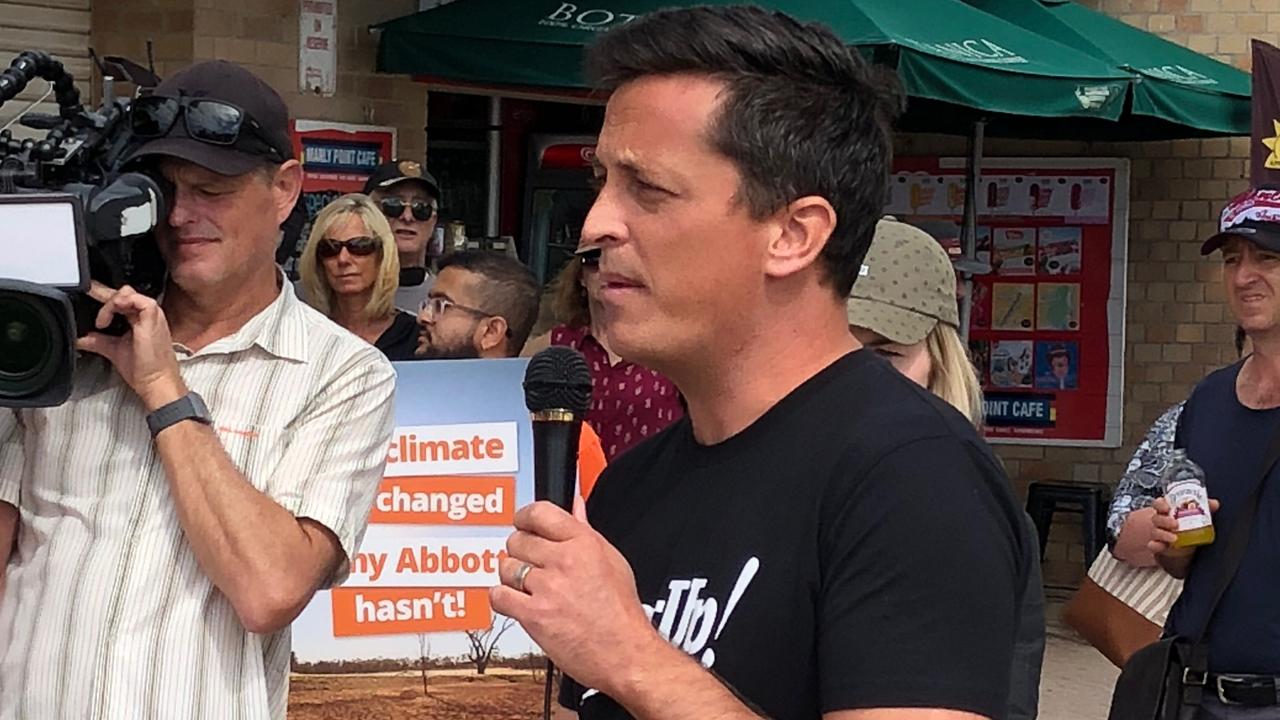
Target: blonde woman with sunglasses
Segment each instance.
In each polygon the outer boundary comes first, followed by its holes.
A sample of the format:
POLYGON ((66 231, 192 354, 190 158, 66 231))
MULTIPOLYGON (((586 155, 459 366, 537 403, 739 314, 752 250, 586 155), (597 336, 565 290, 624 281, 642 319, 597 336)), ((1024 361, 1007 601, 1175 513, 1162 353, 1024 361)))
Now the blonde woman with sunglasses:
POLYGON ((416 318, 413 314, 397 309, 394 304, 400 268, 396 243, 388 221, 367 195, 347 194, 331 202, 316 217, 299 263, 301 278, 307 302, 336 323, 378 348, 392 361, 414 360, 418 337, 416 318))

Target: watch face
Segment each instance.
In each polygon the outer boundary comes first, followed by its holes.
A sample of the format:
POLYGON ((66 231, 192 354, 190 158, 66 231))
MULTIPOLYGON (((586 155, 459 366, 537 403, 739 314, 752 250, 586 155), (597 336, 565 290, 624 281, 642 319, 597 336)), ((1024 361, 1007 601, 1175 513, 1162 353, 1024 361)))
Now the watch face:
POLYGON ((191 404, 192 410, 197 414, 198 418, 206 422, 211 422, 211 414, 206 404, 201 396, 193 391, 186 395, 191 404))

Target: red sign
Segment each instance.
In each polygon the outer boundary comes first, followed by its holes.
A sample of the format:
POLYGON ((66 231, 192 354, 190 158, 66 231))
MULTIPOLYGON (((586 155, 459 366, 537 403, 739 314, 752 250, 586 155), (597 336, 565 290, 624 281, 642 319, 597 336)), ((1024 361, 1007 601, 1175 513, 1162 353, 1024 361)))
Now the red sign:
POLYGON ((595 146, 584 144, 556 144, 548 146, 542 150, 539 159, 539 169, 573 169, 590 168, 595 155, 595 146))
MULTIPOLYGON (((970 350, 984 387, 987 437, 993 440, 1037 444, 1119 446, 1121 434, 1123 337, 1127 188, 1127 167, 1121 159, 998 159, 985 162, 978 190, 977 260, 991 264, 992 273, 973 278, 969 328, 970 350)), ((901 158, 897 160, 886 212, 928 231, 954 255, 960 254, 960 227, 965 191, 964 162, 931 158, 901 158)))

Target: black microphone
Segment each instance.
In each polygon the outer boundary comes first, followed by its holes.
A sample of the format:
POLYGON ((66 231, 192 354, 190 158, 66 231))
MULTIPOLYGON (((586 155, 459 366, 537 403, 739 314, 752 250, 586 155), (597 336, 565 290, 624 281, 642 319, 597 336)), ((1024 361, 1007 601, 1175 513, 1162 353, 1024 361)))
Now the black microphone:
POLYGON ((570 347, 552 346, 534 355, 527 367, 523 384, 526 405, 531 414, 533 432, 535 500, 548 500, 566 510, 571 510, 576 492, 577 464, 581 424, 590 404, 592 388, 589 369, 583 355, 570 347))
MULTIPOLYGON (((592 388, 589 369, 584 357, 577 350, 561 346, 552 346, 534 355, 527 366, 523 384, 526 406, 531 413, 533 437, 535 500, 547 500, 570 512, 575 498, 579 442, 582 420, 590 404, 592 388)), ((551 659, 547 657, 543 707, 543 720, 550 720, 555 667, 551 659)))

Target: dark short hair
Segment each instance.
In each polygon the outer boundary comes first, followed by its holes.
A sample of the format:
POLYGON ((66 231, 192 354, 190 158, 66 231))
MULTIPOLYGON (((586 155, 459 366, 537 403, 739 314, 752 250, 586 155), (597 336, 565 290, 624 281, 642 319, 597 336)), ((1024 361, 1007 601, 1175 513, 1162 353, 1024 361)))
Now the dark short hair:
POLYGON ((511 356, 518 354, 523 347, 537 319, 539 304, 539 286, 533 273, 519 261, 499 252, 482 250, 465 250, 451 253, 438 260, 437 270, 442 273, 446 268, 453 267, 478 275, 486 281, 483 290, 483 310, 504 319, 509 329, 508 351, 511 356))
POLYGON ((846 297, 857 277, 885 203, 892 152, 890 123, 903 109, 903 97, 894 76, 870 65, 823 25, 801 23, 787 15, 752 6, 718 6, 664 10, 648 14, 603 35, 587 52, 587 74, 598 88, 609 91, 645 76, 691 74, 720 79, 728 86, 724 99, 708 130, 712 146, 735 164, 742 177, 741 195, 753 217, 761 219, 803 196, 821 196, 834 206, 838 222, 821 256, 829 282, 840 297, 846 297))

